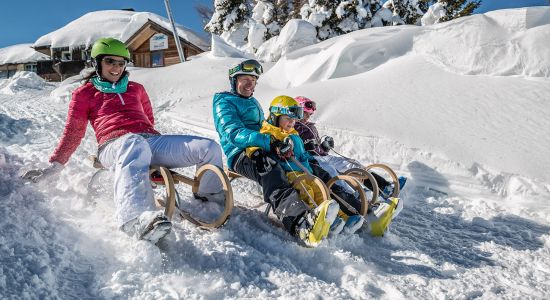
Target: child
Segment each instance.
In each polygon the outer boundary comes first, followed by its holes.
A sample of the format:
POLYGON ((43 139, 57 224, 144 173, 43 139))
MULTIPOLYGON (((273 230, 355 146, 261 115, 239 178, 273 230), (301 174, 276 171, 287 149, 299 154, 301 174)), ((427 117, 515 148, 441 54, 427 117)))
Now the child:
MULTIPOLYGON (((295 127, 303 141, 305 149, 312 155, 322 168, 328 172, 333 177, 338 175, 353 167, 357 166, 342 157, 329 155, 329 151, 334 147, 334 140, 328 136, 322 141, 318 133, 315 123, 308 121, 316 109, 316 103, 307 97, 299 96, 294 99, 304 108, 303 119, 296 121, 295 127)), ((398 215, 403 206, 402 201, 396 200, 386 199, 389 206, 382 205, 386 216, 380 216, 383 214, 381 210, 375 208, 377 219, 371 222, 371 218, 367 217, 370 226, 378 226, 378 229, 370 228, 372 233, 376 235, 382 235, 385 230, 389 225, 389 222, 398 215), (375 224, 379 220, 382 224, 375 224)), ((393 191, 393 184, 389 182, 381 176, 375 173, 371 172, 377 182, 379 188, 387 198, 393 191)), ((406 181, 406 177, 398 177, 400 188, 404 187, 406 181)), ((372 185, 367 179, 363 182, 366 187, 372 190, 372 185)), ((352 188, 344 184, 343 188, 349 191, 352 188)))
MULTIPOLYGON (((278 96, 270 103, 268 122, 263 123, 260 133, 266 133, 271 135, 273 139, 284 145, 276 149, 283 149, 278 153, 270 153, 271 158, 278 162, 286 172, 288 178, 291 182, 304 173, 303 167, 309 172, 316 175, 321 172, 326 172, 309 163, 314 158, 305 150, 303 142, 294 128, 295 121, 303 117, 303 112, 302 108, 296 100, 288 96, 278 96), (293 156, 298 163, 291 160, 293 156)), ((347 233, 353 233, 363 225, 364 217, 348 212, 339 211, 339 216, 331 226, 331 234, 337 234, 343 230, 347 233)), ((295 188, 300 191, 300 198, 311 207, 315 207, 323 201, 321 192, 316 188, 316 184, 307 180, 296 184, 295 188), (299 187, 303 184, 303 190, 299 187)), ((258 148, 247 148, 247 154, 250 155, 258 148)), ((329 174, 327 178, 320 178, 327 181, 331 178, 329 174)))

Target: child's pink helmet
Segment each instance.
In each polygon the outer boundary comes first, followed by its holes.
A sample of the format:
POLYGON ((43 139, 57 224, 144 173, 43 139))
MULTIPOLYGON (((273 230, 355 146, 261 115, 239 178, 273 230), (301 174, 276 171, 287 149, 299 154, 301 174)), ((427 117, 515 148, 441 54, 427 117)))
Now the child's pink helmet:
POLYGON ((308 114, 313 114, 316 109, 316 103, 312 100, 306 97, 302 96, 298 96, 294 98, 303 108, 304 111, 310 113, 308 114))

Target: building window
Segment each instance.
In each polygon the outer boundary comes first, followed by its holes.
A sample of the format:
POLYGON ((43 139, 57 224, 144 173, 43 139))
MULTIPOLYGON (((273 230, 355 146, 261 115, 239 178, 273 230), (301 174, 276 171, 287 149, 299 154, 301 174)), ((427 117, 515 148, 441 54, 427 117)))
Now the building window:
POLYGON ((67 50, 63 51, 61 51, 61 61, 71 61, 72 59, 72 52, 67 50))
POLYGON ((164 55, 163 51, 152 51, 151 53, 151 57, 152 67, 160 67, 164 66, 164 55))
POLYGON ((37 71, 37 64, 35 63, 28 63, 30 64, 25 64, 25 71, 34 72, 36 73, 37 71))
POLYGON ((81 60, 87 61, 91 58, 88 55, 88 51, 84 50, 82 50, 81 53, 81 60))

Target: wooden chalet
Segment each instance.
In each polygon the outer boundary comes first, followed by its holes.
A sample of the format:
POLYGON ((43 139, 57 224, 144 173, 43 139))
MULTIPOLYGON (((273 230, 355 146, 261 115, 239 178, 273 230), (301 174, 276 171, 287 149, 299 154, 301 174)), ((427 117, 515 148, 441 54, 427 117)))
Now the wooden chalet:
MULTIPOLYGON (((149 19, 137 31, 123 42, 127 45, 132 57, 133 66, 146 68, 167 66, 175 64, 180 62, 176 44, 171 30, 149 19)), ((63 80, 71 76, 79 74, 83 68, 91 67, 90 57, 91 47, 79 46, 56 48, 51 48, 50 45, 34 46, 35 50, 50 56, 52 60, 42 61, 37 64, 37 74, 40 76, 49 80, 63 80)), ((185 58, 204 52, 204 45, 201 47, 192 43, 179 35, 181 45, 185 54, 185 58)))
MULTIPOLYGON (((134 66, 147 68, 152 67, 159 67, 172 65, 180 62, 175 40, 171 31, 163 27, 149 19, 140 29, 125 42, 131 53, 134 66)), ((181 37, 179 37, 185 58, 199 54, 205 51, 181 37)))
POLYGON ((0 78, 10 78, 14 76, 16 72, 21 71, 37 72, 37 66, 41 61, 49 59, 49 57, 38 53, 31 47, 31 44, 19 44, 0 49, 0 78))
POLYGON ((14 76, 16 72, 21 71, 29 71, 36 72, 36 62, 33 62, 29 63, 23 63, 13 64, 9 63, 5 64, 0 64, 0 79, 10 78, 14 76))

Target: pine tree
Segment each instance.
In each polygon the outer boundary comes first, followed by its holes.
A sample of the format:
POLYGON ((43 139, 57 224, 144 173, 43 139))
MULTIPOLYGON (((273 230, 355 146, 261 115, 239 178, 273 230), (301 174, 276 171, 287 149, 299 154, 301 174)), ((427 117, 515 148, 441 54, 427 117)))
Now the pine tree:
POLYGON ((349 0, 347 1, 341 1, 337 7, 335 11, 337 19, 337 25, 335 31, 339 34, 343 34, 357 30, 365 28, 368 21, 372 18, 372 14, 364 2, 371 2, 368 0, 349 0))
POLYGON ((395 21, 393 25, 408 24, 412 25, 419 24, 421 18, 428 9, 430 0, 390 0, 388 3, 389 8, 393 11, 395 21))
POLYGON ((461 17, 471 15, 474 11, 476 9, 481 5, 481 0, 439 0, 439 2, 445 2, 446 4, 445 11, 446 9, 446 16, 440 19, 439 22, 443 22, 447 21, 461 17))
POLYGON ((275 3, 275 19, 280 26, 283 27, 291 18, 292 20, 292 14, 294 9, 293 6, 293 1, 291 0, 276 0, 275 3))
POLYGON ((250 6, 247 0, 214 0, 214 12, 210 21, 205 27, 205 30, 211 33, 220 35, 225 32, 231 31, 236 26, 247 22, 250 14, 250 6))
POLYGON ((301 19, 301 10, 303 6, 307 3, 308 3, 308 0, 289 0, 290 4, 289 20, 292 19, 301 19))
POLYGON ((335 11, 341 1, 333 0, 310 0, 309 3, 304 4, 301 9, 301 17, 314 25, 317 29, 318 34, 317 35, 320 40, 324 40, 339 35, 338 25, 340 21, 335 11))

